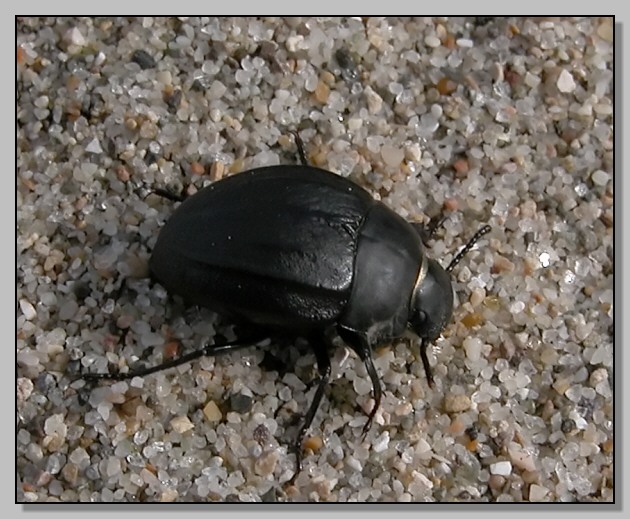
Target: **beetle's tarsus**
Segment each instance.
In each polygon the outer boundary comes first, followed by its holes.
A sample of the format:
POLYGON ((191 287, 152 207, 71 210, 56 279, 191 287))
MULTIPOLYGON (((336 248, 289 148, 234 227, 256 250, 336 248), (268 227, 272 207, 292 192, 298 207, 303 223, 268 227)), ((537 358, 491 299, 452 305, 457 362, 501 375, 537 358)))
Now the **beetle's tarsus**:
POLYGON ((427 351, 428 345, 427 341, 421 339, 420 353, 428 385, 432 390, 434 387, 434 380, 431 367, 427 355, 427 351))
POLYGON ((366 424, 364 425, 362 433, 364 439, 372 424, 373 420, 380 406, 382 397, 382 389, 378 375, 378 374, 372 360, 371 354, 371 350, 367 350, 367 354, 362 359, 372 382, 374 398, 374 405, 369 415, 366 424))
POLYGON ((427 237, 427 241, 433 238, 437 230, 442 227, 444 223, 449 217, 443 214, 440 214, 430 220, 426 227, 427 237))
POLYGON ((410 222, 411 224, 416 230, 423 244, 428 247, 428 242, 434 238, 435 234, 439 228, 441 228, 448 217, 443 214, 437 216, 432 218, 431 219, 428 224, 424 224, 415 222, 410 222))
POLYGON ((185 194, 177 194, 167 189, 159 188, 150 188, 148 193, 143 198, 143 199, 150 195, 150 194, 154 194, 173 202, 183 202, 187 198, 185 194))

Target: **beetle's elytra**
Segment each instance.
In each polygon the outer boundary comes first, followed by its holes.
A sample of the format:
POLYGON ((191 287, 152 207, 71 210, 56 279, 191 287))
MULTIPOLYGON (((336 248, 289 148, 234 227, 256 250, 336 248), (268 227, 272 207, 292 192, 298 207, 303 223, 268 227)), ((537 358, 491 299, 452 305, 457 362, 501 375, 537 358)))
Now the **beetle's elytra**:
MULTIPOLYGON (((307 339, 315 354, 320 378, 315 394, 296 439, 297 473, 301 467, 301 442, 317 411, 330 375, 330 332, 335 331, 362 359, 372 382, 375 404, 363 429, 367 431, 380 404, 381 385, 371 357, 375 347, 399 337, 409 328, 420 338, 420 350, 428 381, 433 383, 425 349, 441 332, 451 319, 453 307, 453 291, 449 274, 452 268, 489 227, 482 228, 446 269, 426 256, 419 229, 405 220, 356 184, 333 173, 305 165, 285 165, 260 168, 241 173, 216 182, 183 201, 161 230, 150 260, 150 270, 153 277, 171 293, 180 295, 189 303, 205 307, 268 331, 267 337, 276 331, 289 332, 307 339)), ((156 367, 116 375, 92 374, 85 378, 132 378, 184 363, 202 355, 214 354, 256 344, 263 337, 210 346, 156 367)), ((301 143, 298 139, 300 154, 305 163, 301 143)))

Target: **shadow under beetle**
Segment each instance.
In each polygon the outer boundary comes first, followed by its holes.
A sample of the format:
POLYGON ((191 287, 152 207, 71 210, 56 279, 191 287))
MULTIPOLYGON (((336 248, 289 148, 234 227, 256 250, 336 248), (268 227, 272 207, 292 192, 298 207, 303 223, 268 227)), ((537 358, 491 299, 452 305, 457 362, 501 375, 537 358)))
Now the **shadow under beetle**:
MULTIPOLYGON (((315 416, 332 372, 328 350, 332 331, 354 350, 363 362, 372 383, 375 404, 363 429, 365 435, 381 403, 382 389, 372 358, 374 347, 400 337, 410 328, 420 339, 420 353, 429 386, 434 384, 426 352, 428 345, 437 338, 452 318, 453 292, 449 272, 491 227, 483 226, 445 268, 425 255, 423 243, 436 229, 435 221, 427 227, 409 223, 356 184, 333 173, 307 165, 301 140, 295 133, 302 165, 283 165, 259 168, 228 177, 206 187, 182 202, 161 230, 149 262, 151 275, 171 293, 181 295, 185 301, 270 331, 264 335, 206 347, 157 366, 116 374, 84 374, 84 379, 129 379, 180 365, 205 355, 214 355, 255 345, 278 330, 306 338, 315 355, 320 378, 314 396, 295 441, 297 476, 302 466, 302 441, 315 416)), ((158 194, 176 200, 182 199, 159 189, 158 194)))

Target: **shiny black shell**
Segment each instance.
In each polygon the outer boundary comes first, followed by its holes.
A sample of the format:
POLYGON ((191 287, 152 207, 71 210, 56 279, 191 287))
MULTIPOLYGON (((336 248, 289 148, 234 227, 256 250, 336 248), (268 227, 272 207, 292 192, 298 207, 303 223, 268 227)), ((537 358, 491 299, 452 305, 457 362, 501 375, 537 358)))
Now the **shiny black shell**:
POLYGON ((287 165, 258 168, 229 177, 206 187, 184 201, 174 212, 161 231, 150 259, 150 272, 169 292, 181 295, 185 301, 261 325, 292 329, 320 328, 337 320, 348 304, 352 289, 359 234, 367 214, 377 202, 364 190, 352 182, 332 173, 312 167, 287 165))

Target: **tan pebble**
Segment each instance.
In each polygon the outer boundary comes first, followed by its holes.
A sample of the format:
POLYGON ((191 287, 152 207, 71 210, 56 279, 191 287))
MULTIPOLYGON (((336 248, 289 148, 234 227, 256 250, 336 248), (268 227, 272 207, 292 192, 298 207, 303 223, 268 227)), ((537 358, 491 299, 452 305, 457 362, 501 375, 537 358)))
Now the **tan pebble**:
POLYGON ((536 469, 535 461, 532 455, 522 451, 517 448, 508 448, 510 459, 513 465, 522 470, 527 471, 535 471, 536 469))
POLYGON ((206 405, 203 410, 203 412, 209 422, 216 422, 221 420, 222 414, 216 403, 214 401, 210 400, 206 405))
POLYGON ((448 77, 444 77, 437 83, 436 87, 437 91, 442 95, 448 95, 454 92, 457 88, 457 83, 449 78, 448 77))
POLYGON ((123 403, 121 407, 123 414, 129 417, 135 417, 138 407, 142 404, 142 400, 139 396, 134 398, 130 399, 123 403))
POLYGON ((140 424, 139 421, 134 418, 129 418, 124 420, 125 426, 125 433, 128 435, 132 435, 136 433, 140 428, 140 424))
POLYGON ((612 453, 614 448, 614 444, 613 440, 609 438, 602 444, 602 448, 603 452, 607 454, 611 454, 612 453))
POLYGON ((242 171, 244 166, 244 160, 242 159, 235 159, 229 169, 230 173, 237 173, 242 171))
POLYGON ((567 379, 560 378, 555 382, 554 382, 552 386, 560 395, 564 395, 564 394, 571 386, 571 382, 567 379))
POLYGON ((164 346, 163 354, 165 359, 172 359, 178 356, 181 344, 176 339, 172 341, 168 341, 164 346))
POLYGON ((148 139, 152 139, 156 138, 158 133, 158 129, 156 125, 150 121, 146 121, 141 125, 139 133, 141 138, 148 139))
POLYGON ((455 36, 449 33, 446 36, 443 40, 443 44, 447 49, 452 50, 456 48, 456 40, 455 36))
POLYGON ((472 75, 468 74, 463 78, 469 87, 471 89, 475 91, 479 91, 480 87, 478 83, 472 75))
POLYGON ((572 74, 567 69, 562 69, 560 73, 556 82, 556 85, 559 91, 563 93, 569 93, 574 91, 577 86, 572 74))
MULTIPOLYGON (((35 487, 42 487, 47 485, 52 481, 53 477, 49 472, 44 471, 40 473, 35 482, 35 487)), ((62 470, 62 476, 63 474, 63 468, 62 470)))
POLYGON ((335 76, 329 71, 323 71, 320 76, 320 80, 327 84, 327 85, 331 86, 334 84, 335 80, 335 76))
MULTIPOLYGON (((550 347, 545 347, 541 353, 540 360, 546 365, 551 366, 555 365, 558 358, 558 352, 554 348, 550 347)), ((553 402, 551 405, 553 410, 553 402)))
POLYGON ((398 404, 394 410, 394 414, 397 416, 407 416, 412 413, 413 409, 413 405, 409 402, 398 404))
POLYGON ((465 425, 461 422, 461 420, 456 419, 451 422, 451 423, 449 427, 449 433, 455 436, 458 436, 463 433, 465 429, 465 425))
POLYGON ((449 198, 444 201, 444 208, 449 211, 457 211, 459 207, 459 204, 456 198, 449 198))
POLYGON ((194 425, 187 416, 180 416, 173 418, 170 422, 171 426, 175 432, 180 433, 180 434, 190 430, 194 428, 194 425))
POLYGON ((495 62, 491 67, 492 79, 496 82, 500 82, 504 80, 504 69, 503 65, 497 62, 495 62))
POLYGON ((460 322, 467 328, 471 328, 480 324, 483 322, 483 318, 481 314, 477 312, 472 312, 463 317, 460 322))
POLYGON ((297 487, 294 485, 290 485, 286 487, 285 486, 284 490, 288 498, 289 497, 295 497, 299 495, 299 491, 297 487))
POLYGON ((453 167, 455 171, 459 174, 464 174, 468 173, 469 169, 469 164, 468 160, 464 158, 460 158, 453 163, 453 167))
POLYGON ((283 148, 287 148, 292 145, 293 140, 287 134, 283 134, 278 137, 278 144, 283 148))
POLYGON ((504 476, 498 475, 491 475, 488 482, 489 486, 492 490, 498 491, 502 489, 505 484, 506 480, 504 476))
POLYGON ((527 484, 537 483, 540 479, 540 475, 538 471, 534 470, 535 471, 523 471, 522 476, 523 481, 527 484))
POLYGON ((166 488, 162 493, 160 498, 161 502, 173 502, 177 499, 178 495, 179 495, 177 490, 166 488))
POLYGON ((309 449, 314 452, 318 451, 322 448, 323 444, 323 439, 319 436, 309 436, 304 442, 304 448, 309 449))
POLYGON ((126 118, 124 123, 126 128, 129 130, 133 131, 137 129, 138 125, 137 121, 133 118, 131 117, 127 117, 129 118, 126 118))
POLYGON ((205 172, 204 166, 200 163, 195 161, 190 164, 191 172, 195 175, 201 175, 205 172))
POLYGON ((466 395, 447 394, 444 399, 444 411, 451 413, 462 412, 468 410, 471 406, 471 402, 470 398, 466 395))
POLYGON ((515 264, 506 258, 498 254, 497 253, 492 269, 492 273, 496 274, 506 272, 513 272, 515 268, 515 264))
POLYGON ((529 489, 529 501, 532 502, 542 501, 548 493, 548 489, 542 486, 536 484, 532 484, 529 489))
POLYGON ((410 161, 419 162, 422 157, 422 151, 420 145, 416 143, 414 143, 405 147, 405 158, 410 161))
POLYGON ((383 104, 383 100, 380 95, 375 92, 369 85, 364 90, 367 102, 369 112, 372 114, 378 113, 381 109, 383 104))
POLYGON ((212 164, 210 171, 211 180, 216 181, 220 180, 224 176, 225 172, 225 165, 222 161, 217 161, 212 164))
POLYGON ((25 50, 21 46, 17 46, 17 54, 16 59, 17 63, 20 67, 22 65, 26 62, 27 58, 27 55, 25 50))
POLYGON ((402 161, 404 157, 404 152, 402 149, 389 145, 383 145, 381 148, 381 156, 387 165, 393 168, 398 167, 402 161))
POLYGON ((42 445, 47 448, 49 452, 56 452, 60 450, 65 444, 65 438, 64 438, 58 434, 55 434, 44 437, 42 445))
POLYGON ((78 468, 75 464, 71 463, 67 463, 61 470, 61 474, 64 480, 71 485, 73 485, 76 483, 78 474, 78 468))
POLYGON ((481 304, 484 300, 486 296, 486 291, 482 288, 477 288, 473 289, 471 293, 470 302, 473 307, 475 307, 481 304))
POLYGON ((124 166, 119 166, 117 169, 116 174, 117 172, 117 178, 122 182, 128 182, 130 179, 130 175, 128 169, 124 166))
POLYGON ((318 102, 322 104, 326 104, 330 93, 330 89, 324 82, 320 81, 317 86, 314 92, 314 97, 318 102))
POLYGON ((596 32, 599 37, 608 42, 612 42, 614 38, 614 31, 613 24, 611 19, 605 19, 598 27, 596 32))
POLYGON ((254 469, 255 473, 261 476, 266 476, 270 475, 274 472, 277 462, 279 458, 277 451, 271 451, 261 455, 256 461, 254 465, 254 469))
POLYGON ((552 400, 547 400, 544 405, 541 414, 541 418, 546 421, 548 421, 553 415, 555 411, 555 407, 552 400))
POLYGON ((521 215, 526 218, 532 218, 535 214, 537 209, 537 205, 535 201, 531 200, 526 200, 528 201, 523 202, 520 207, 521 211, 521 215))
POLYGON ((316 482, 314 482, 314 486, 318 495, 320 499, 327 500, 330 496, 332 481, 327 479, 323 476, 316 482))
POLYGON ((467 443, 466 447, 470 452, 474 452, 477 450, 479 443, 477 439, 473 439, 475 440, 471 440, 467 443))
POLYGON ((307 157, 311 163, 315 166, 321 167, 327 165, 327 150, 323 149, 318 149, 313 152, 307 157))

